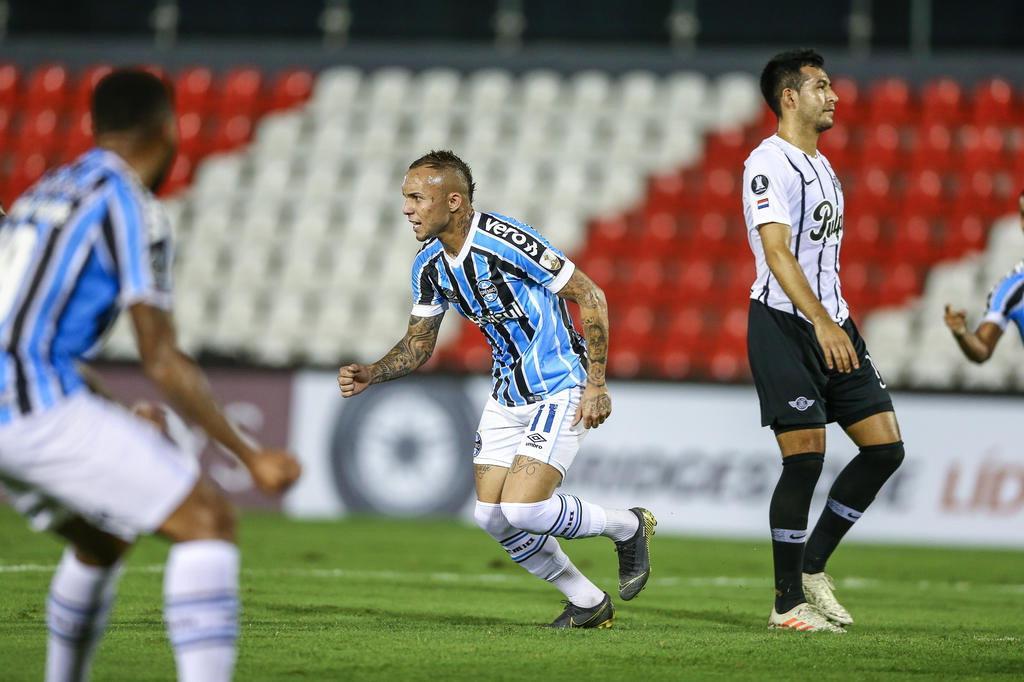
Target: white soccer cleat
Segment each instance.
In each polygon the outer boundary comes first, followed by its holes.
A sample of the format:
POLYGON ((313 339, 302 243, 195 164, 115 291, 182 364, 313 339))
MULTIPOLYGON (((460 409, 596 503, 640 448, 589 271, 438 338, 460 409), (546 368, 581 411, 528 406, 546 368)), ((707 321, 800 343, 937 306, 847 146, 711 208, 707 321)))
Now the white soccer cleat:
POLYGON ((803 603, 780 615, 773 607, 768 624, 769 629, 787 629, 802 632, 821 632, 846 633, 843 628, 833 623, 807 603, 803 603))
POLYGON ((803 589, 808 603, 834 623, 843 626, 851 625, 854 621, 850 614, 836 599, 834 595, 835 584, 832 578, 824 572, 814 574, 802 573, 802 580, 803 589))

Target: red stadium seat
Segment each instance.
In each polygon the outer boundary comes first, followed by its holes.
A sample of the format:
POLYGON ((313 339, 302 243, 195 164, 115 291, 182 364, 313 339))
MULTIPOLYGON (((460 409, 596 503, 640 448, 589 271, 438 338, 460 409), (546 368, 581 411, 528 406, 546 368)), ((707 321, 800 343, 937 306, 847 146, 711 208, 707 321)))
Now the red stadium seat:
POLYGON ((895 263, 893 267, 879 270, 878 273, 883 281, 879 289, 878 300, 879 304, 887 306, 903 303, 911 296, 920 292, 922 279, 917 267, 908 263, 895 263))
POLYGON ((947 223, 947 228, 941 255, 943 259, 959 258, 968 253, 983 250, 987 236, 987 230, 986 223, 975 214, 964 214, 962 215, 954 215, 947 223))
POLYGON ((910 176, 907 181, 903 205, 904 211, 915 214, 934 217, 942 216, 948 211, 949 193, 944 189, 942 180, 938 173, 932 170, 924 170, 910 176))
POLYGON ((865 131, 861 152, 861 165, 879 168, 891 171, 903 166, 907 157, 903 152, 899 130, 893 125, 884 123, 872 127, 865 131))
POLYGON ((751 150, 747 143, 746 135, 741 127, 710 134, 707 139, 705 148, 706 168, 715 169, 725 169, 730 172, 735 172, 737 167, 742 168, 743 162, 751 150))
POLYGON ((685 242, 675 217, 670 212, 658 212, 649 218, 644 229, 638 239, 637 249, 639 253, 659 257, 663 262, 670 263, 680 260, 683 256, 685 249, 685 242))
POLYGON ((207 142, 204 137, 203 118, 199 113, 189 112, 178 117, 179 139, 179 149, 188 156, 195 156, 205 154, 207 150, 207 142))
POLYGON ((978 85, 973 92, 973 104, 971 116, 973 123, 979 127, 991 125, 1004 126, 1021 122, 1020 117, 1014 110, 1014 95, 1012 87, 1007 80, 999 78, 993 78, 978 85))
POLYGON ((308 100, 312 92, 314 79, 312 73, 306 70, 287 70, 278 74, 271 86, 268 102, 270 110, 280 110, 294 107, 308 100))
POLYGON ((0 108, 11 110, 15 109, 19 104, 21 74, 16 66, 12 64, 0 64, 0 108))
POLYGON ((254 68, 243 68, 230 71, 224 77, 217 111, 221 116, 233 118, 239 116, 250 117, 261 114, 260 107, 260 98, 262 91, 263 81, 261 72, 254 68))
POLYGON ((683 208, 684 196, 686 189, 683 179, 678 173, 667 173, 653 176, 649 181, 645 208, 653 213, 672 212, 678 211, 683 208))
POLYGON ((960 125, 966 120, 966 113, 963 90, 958 82, 950 78, 941 78, 928 83, 922 88, 921 97, 921 123, 926 126, 934 124, 951 125, 960 125))
POLYGON ((868 113, 867 122, 873 124, 903 125, 913 122, 916 110, 911 91, 906 81, 898 78, 887 78, 873 84, 869 91, 868 113))
POLYGON ((177 110, 180 116, 186 113, 197 113, 203 116, 211 110, 214 91, 214 79, 213 72, 207 67, 192 67, 179 72, 174 84, 177 110))
POLYGON ((218 152, 234 149, 248 142, 251 138, 253 127, 252 119, 243 115, 238 115, 219 121, 213 132, 211 140, 211 149, 218 152))
POLYGON ((963 158, 963 170, 968 173, 979 170, 997 171, 1009 167, 1012 161, 1007 153, 1007 144, 1002 129, 993 125, 988 125, 983 127, 966 126, 961 130, 960 141, 963 158))
POLYGON ((59 146, 65 141, 60 116, 54 109, 42 109, 26 115, 20 129, 15 147, 21 155, 26 156, 33 153, 40 153, 50 159, 59 146))
POLYGON ((28 110, 33 111, 47 109, 62 110, 66 105, 69 99, 71 82, 68 71, 64 66, 53 64, 37 67, 29 77, 25 97, 25 105, 28 110))
POLYGON ((910 171, 917 171, 931 170, 941 172, 946 172, 956 167, 958 161, 953 149, 953 143, 954 137, 951 128, 946 125, 938 123, 934 123, 917 131, 916 145, 910 159, 910 171))

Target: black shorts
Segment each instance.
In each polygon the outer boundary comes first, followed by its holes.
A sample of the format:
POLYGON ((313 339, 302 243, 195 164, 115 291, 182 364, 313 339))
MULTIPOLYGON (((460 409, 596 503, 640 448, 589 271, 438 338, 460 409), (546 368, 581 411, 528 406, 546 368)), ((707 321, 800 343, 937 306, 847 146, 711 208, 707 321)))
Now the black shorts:
POLYGON ((826 423, 837 422, 844 428, 872 415, 893 410, 891 398, 883 380, 871 362, 865 343, 852 320, 848 318, 841 328, 850 336, 861 366, 849 374, 843 374, 837 369, 829 371, 812 325, 798 316, 772 308, 758 301, 751 300, 748 321, 748 356, 761 408, 761 423, 779 433, 800 428, 824 427, 826 423))

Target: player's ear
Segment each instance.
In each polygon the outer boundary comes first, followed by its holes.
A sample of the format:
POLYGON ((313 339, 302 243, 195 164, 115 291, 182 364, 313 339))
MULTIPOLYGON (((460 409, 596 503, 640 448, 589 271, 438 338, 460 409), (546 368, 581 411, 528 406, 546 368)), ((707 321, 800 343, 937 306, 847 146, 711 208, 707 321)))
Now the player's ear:
POLYGON ((460 208, 461 208, 464 202, 464 198, 462 194, 457 192, 453 192, 448 195, 449 212, 456 212, 460 208))

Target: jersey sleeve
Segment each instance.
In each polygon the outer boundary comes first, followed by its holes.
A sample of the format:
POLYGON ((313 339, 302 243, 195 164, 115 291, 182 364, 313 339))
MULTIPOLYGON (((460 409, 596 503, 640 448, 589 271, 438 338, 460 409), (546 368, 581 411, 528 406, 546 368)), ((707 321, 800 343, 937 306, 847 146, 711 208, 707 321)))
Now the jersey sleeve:
POLYGON ((483 241, 494 252, 505 261, 513 266, 531 280, 556 293, 562 289, 575 271, 575 265, 562 251, 555 247, 532 227, 516 221, 505 222, 485 215, 481 217, 478 228, 484 236, 483 241))
POLYGON ((743 207, 748 229, 754 229, 768 223, 777 223, 793 226, 794 218, 790 213, 787 185, 792 179, 793 169, 783 166, 784 162, 767 150, 755 150, 745 164, 743 179, 743 207))
POLYGON ((430 260, 417 258, 412 268, 411 281, 413 305, 411 314, 418 317, 432 317, 443 314, 447 309, 448 303, 436 286, 434 281, 429 277, 430 265, 430 260))
POLYGON ((1004 330, 1010 321, 1014 321, 1024 331, 1024 263, 1018 266, 992 289, 989 295, 985 314, 982 321, 996 324, 1004 330))
POLYGON ((168 311, 172 306, 172 280, 173 246, 170 224, 158 201, 122 180, 113 180, 108 202, 108 215, 103 228, 104 238, 115 266, 120 287, 119 304, 124 307, 143 302, 168 311))

